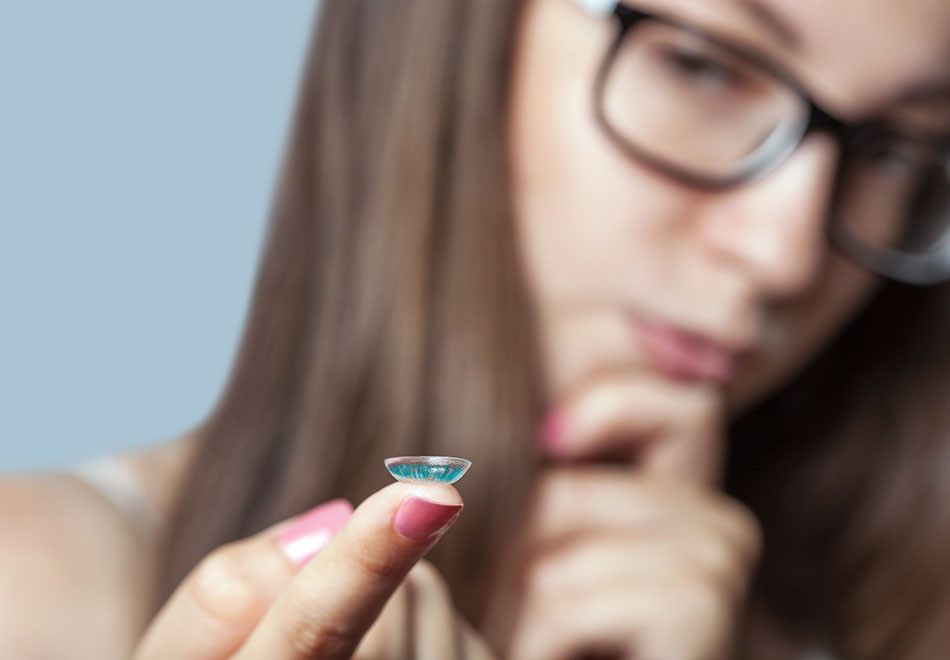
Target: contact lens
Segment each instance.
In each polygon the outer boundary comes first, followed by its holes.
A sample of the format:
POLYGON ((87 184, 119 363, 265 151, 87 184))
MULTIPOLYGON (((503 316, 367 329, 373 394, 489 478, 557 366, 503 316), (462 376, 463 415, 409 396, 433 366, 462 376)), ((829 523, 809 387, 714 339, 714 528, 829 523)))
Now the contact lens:
POLYGON ((388 458, 384 460, 384 464, 391 475, 399 481, 408 482, 430 482, 450 484, 454 483, 462 477, 471 465, 471 461, 461 458, 441 456, 408 456, 388 458))

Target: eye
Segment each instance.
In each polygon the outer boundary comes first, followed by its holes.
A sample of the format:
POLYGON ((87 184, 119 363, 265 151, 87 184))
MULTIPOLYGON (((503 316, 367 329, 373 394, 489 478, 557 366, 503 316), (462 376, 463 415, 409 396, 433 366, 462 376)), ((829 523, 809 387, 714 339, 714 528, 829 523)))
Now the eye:
POLYGON ((461 458, 441 456, 408 456, 388 458, 384 460, 384 464, 391 475, 399 481, 408 482, 419 482, 452 484, 459 480, 465 473, 471 465, 471 461, 461 458))
POLYGON ((668 72, 682 81, 709 91, 720 92, 743 87, 747 77, 738 69, 725 61, 710 54, 676 45, 669 44, 658 48, 656 55, 668 72))

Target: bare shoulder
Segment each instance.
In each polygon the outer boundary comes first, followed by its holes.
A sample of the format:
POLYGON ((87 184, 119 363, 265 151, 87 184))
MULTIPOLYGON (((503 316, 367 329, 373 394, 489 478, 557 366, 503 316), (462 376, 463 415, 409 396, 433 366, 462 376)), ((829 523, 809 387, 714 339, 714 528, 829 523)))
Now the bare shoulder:
MULTIPOLYGON (((146 624, 145 616, 147 580, 154 568, 155 549, 151 540, 141 535, 122 512, 96 489, 66 471, 0 477, 0 593, 0 638, 14 657, 125 658, 146 624)), ((134 473, 148 497, 152 499, 161 514, 167 513, 194 441, 184 438, 166 444, 117 457, 134 473)))

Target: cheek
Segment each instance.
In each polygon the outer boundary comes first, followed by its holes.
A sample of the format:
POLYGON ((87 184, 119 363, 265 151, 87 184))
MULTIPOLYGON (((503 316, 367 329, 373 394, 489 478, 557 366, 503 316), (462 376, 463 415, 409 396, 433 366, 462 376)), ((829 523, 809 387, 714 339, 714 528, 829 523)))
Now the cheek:
POLYGON ((727 389, 727 402, 731 413, 737 414, 769 395, 803 369, 869 301, 880 287, 880 281, 842 256, 834 253, 829 255, 826 267, 807 294, 770 311, 765 323, 764 348, 750 363, 736 382, 727 389))
POLYGON ((649 277, 653 256, 660 252, 649 219, 663 217, 676 196, 663 193, 666 184, 656 182, 651 175, 643 173, 610 143, 593 118, 591 92, 598 65, 613 35, 607 24, 582 14, 568 2, 557 0, 538 0, 529 6, 521 36, 516 71, 510 130, 516 217, 523 255, 533 288, 541 305, 575 301, 593 292, 610 297, 618 279, 649 277))

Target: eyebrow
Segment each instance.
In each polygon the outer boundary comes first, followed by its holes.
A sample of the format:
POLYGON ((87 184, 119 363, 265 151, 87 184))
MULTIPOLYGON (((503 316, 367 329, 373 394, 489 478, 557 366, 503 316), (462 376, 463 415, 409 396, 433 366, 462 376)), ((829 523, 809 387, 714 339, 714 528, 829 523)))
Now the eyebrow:
MULTIPOLYGON (((785 18, 772 7, 759 0, 736 0, 736 5, 745 10, 747 14, 779 40, 783 45, 794 51, 802 51, 804 40, 802 34, 785 18)), ((896 100, 896 104, 925 103, 936 103, 950 101, 950 79, 927 82, 913 86, 898 94, 896 100)))
POLYGON ((781 16, 772 8, 757 0, 738 0, 736 4, 763 27, 773 34, 783 45, 794 51, 800 50, 803 42, 801 35, 786 19, 781 16))

